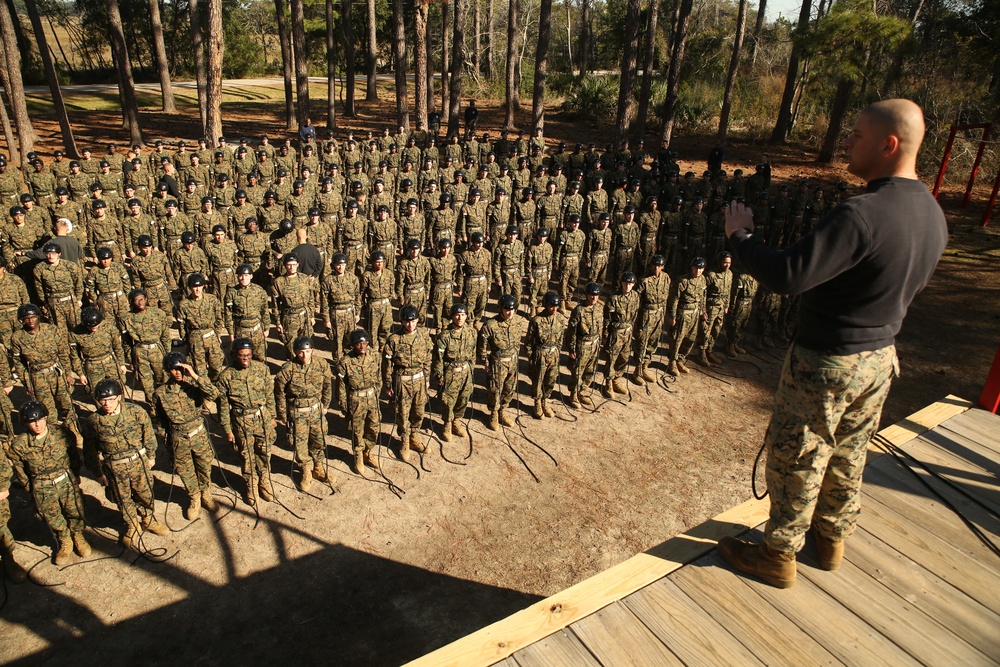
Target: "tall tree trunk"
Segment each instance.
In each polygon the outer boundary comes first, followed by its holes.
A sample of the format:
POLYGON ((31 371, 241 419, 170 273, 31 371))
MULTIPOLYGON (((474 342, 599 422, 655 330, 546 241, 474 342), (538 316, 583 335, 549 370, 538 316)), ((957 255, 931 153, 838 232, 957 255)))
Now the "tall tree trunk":
POLYGON ((0 78, 10 104, 18 139, 15 143, 9 127, 5 127, 12 159, 15 153, 14 144, 20 145, 20 160, 23 165, 28 152, 32 152, 37 138, 28 115, 25 99, 21 69, 21 58, 13 25, 13 20, 5 3, 0 9, 0 38, 3 48, 5 65, 0 72, 0 78))
POLYGON ((435 107, 434 97, 435 93, 433 51, 433 32, 430 20, 429 11, 429 6, 426 18, 425 44, 426 74, 427 77, 426 94, 427 99, 426 104, 428 115, 435 107))
POLYGON ((733 92, 740 61, 740 56, 745 28, 747 8, 747 0, 739 0, 738 12, 736 24, 736 29, 731 57, 729 70, 720 117, 718 135, 719 139, 726 139, 732 105, 733 92))
POLYGON ((580 32, 577 54, 579 69, 579 75, 581 79, 589 73, 592 26, 592 16, 590 0, 582 0, 580 32))
POLYGON ((552 0, 541 0, 539 12, 538 38, 536 50, 535 75, 534 80, 532 110, 532 120, 531 125, 533 133, 539 129, 544 129, 544 106, 546 90, 547 62, 550 43, 552 0))
POLYGON ((355 75, 356 77, 354 35, 351 12, 351 0, 342 0, 342 8, 341 12, 344 37, 346 86, 345 116, 352 117, 356 116, 355 99, 355 75))
POLYGON ((295 63, 296 85, 296 105, 297 119, 300 127, 308 124, 310 113, 310 102, 308 68, 308 57, 306 51, 303 0, 291 0, 292 38, 295 63))
MULTIPOLYGON (((911 36, 901 42, 897 48, 892 62, 886 77, 882 92, 886 96, 890 95, 902 71, 905 54, 907 50, 911 45, 913 41, 913 37, 911 32, 911 36)), ((924 0, 920 0, 913 5, 909 18, 911 26, 915 26, 923 6, 924 0)))
POLYGON ((428 106, 431 96, 428 92, 428 34, 427 30, 428 20, 429 0, 415 0, 414 27, 415 44, 414 48, 415 70, 414 82, 415 88, 417 126, 426 130, 427 126, 428 106))
POLYGON ((24 0, 26 9, 29 16, 42 59, 60 128, 66 153, 72 157, 78 157, 78 152, 75 140, 61 92, 57 74, 38 11, 35 0, 24 0))
POLYGON ((378 96, 376 74, 377 76, 377 60, 378 56, 377 43, 377 28, 376 5, 375 0, 367 0, 367 26, 368 32, 367 75, 367 82, 366 101, 376 101, 380 98, 378 96))
POLYGON ((49 26, 55 40, 58 49, 63 58, 65 68, 72 76, 76 72, 65 51, 55 27, 51 16, 46 16, 46 20, 49 26))
POLYGON ((464 38, 465 0, 454 0, 453 12, 454 16, 454 25, 452 39, 451 75, 448 111, 448 138, 459 134, 459 115, 461 104, 463 73, 465 58, 464 38))
POLYGON ((472 70, 477 78, 481 74, 481 52, 482 48, 481 29, 481 4, 480 0, 471 0, 474 4, 474 16, 473 20, 474 26, 472 64, 472 70))
POLYGON ((563 0, 564 10, 565 10, 566 30, 567 52, 567 65, 569 73, 572 76, 574 72, 574 63, 572 45, 572 31, 570 0, 563 0))
POLYGON ((488 79, 492 79, 493 75, 493 61, 494 27, 495 20, 494 9, 494 0, 487 0, 486 30, 483 51, 484 65, 483 74, 488 79))
POLYGON ((616 117, 615 138, 619 141, 624 139, 635 110, 634 101, 634 89, 636 74, 639 33, 639 0, 628 0, 625 24, 625 38, 621 64, 620 86, 616 117))
POLYGON ((449 110, 448 97, 450 93, 450 86, 449 77, 450 69, 449 65, 450 53, 450 37, 449 4, 448 0, 442 0, 442 40, 441 44, 442 60, 442 80, 441 111, 443 115, 449 110))
POLYGON ((832 162, 837 150, 844 119, 846 115, 855 83, 852 79, 843 78, 838 84, 831 107, 829 124, 817 161, 824 163, 832 162))
POLYGON ((766 17, 766 13, 767 0, 759 0, 759 5, 754 30, 749 58, 751 70, 754 66, 760 47, 760 42, 766 17))
POLYGON ((519 48, 519 0, 508 0, 508 19, 505 76, 506 81, 505 112, 504 129, 514 130, 516 125, 515 120, 515 113, 520 107, 517 74, 519 48))
POLYGON ((161 87, 162 111, 169 113, 176 112, 176 105, 171 83, 169 68, 166 55, 166 51, 158 0, 148 0, 148 4, 152 28, 153 44, 156 65, 161 87))
POLYGON ((646 32, 646 40, 643 67, 643 76, 637 115, 634 123, 633 134, 637 139, 642 139, 646 132, 647 122, 653 75, 653 65, 655 54, 659 3, 655 0, 649 2, 646 32))
POLYGON ((11 17, 13 17, 12 26, 20 58, 19 62, 22 69, 22 82, 24 73, 26 73, 23 69, 32 61, 34 52, 34 46, 24 29, 18 17, 17 9, 14 0, 4 0, 11 17))
MULTIPOLYGON (((777 119, 769 143, 774 144, 780 144, 786 141, 792 125, 792 106, 795 94, 800 56, 800 49, 793 40, 784 90, 777 119)), ((798 21, 795 30, 796 36, 801 38, 808 30, 811 7, 811 0, 803 0, 798 21)))
POLYGON ((120 95, 123 100, 123 114, 124 124, 130 132, 130 140, 132 144, 143 144, 143 138, 140 126, 138 108, 133 79, 127 51, 124 32, 119 7, 117 0, 107 0, 109 23, 109 33, 113 58, 115 62, 118 78, 120 95))
POLYGON ((293 88, 293 58, 290 32, 288 28, 285 9, 285 0, 274 0, 276 21, 282 57, 282 68, 285 98, 285 118, 287 131, 296 131, 298 126, 295 114, 295 108, 293 88))
POLYGON ((672 54, 668 72, 667 87, 661 130, 661 143, 669 145, 672 138, 672 131, 674 127, 680 80, 680 75, 685 53, 686 40, 693 0, 679 0, 672 43, 672 54))
POLYGON ((206 132, 207 115, 206 104, 206 68, 200 17, 199 0, 189 0, 189 11, 195 67, 196 82, 200 117, 200 131, 203 136, 206 132))
POLYGON ((406 42, 405 19, 404 13, 403 0, 393 0, 393 17, 394 29, 393 52, 396 95, 396 115, 397 125, 409 129, 409 103, 407 81, 406 42))
MULTIPOLYGON (((8 151, 11 156, 16 155, 20 155, 18 148, 18 142, 13 130, 7 110, 2 98, 0 98, 0 127, 2 127, 3 132, 8 151)), ((3 78, 6 78, 6 74, 2 74, 3 78)), ((5 69, 5 65, 2 67, 5 69)))
POLYGON ((223 16, 222 0, 208 0, 208 20, 206 108, 206 123, 209 145, 223 135, 222 112, 222 77, 224 50, 223 16))
POLYGON ((327 128, 332 129, 337 127, 336 118, 336 54, 334 34, 333 0, 325 0, 326 33, 327 65, 328 94, 327 99, 327 128))

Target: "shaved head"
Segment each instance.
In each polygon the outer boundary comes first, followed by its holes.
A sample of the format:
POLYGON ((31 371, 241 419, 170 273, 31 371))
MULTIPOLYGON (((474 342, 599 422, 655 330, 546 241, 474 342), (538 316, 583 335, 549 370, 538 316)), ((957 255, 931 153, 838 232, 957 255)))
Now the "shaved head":
POLYGON ((906 99, 889 99, 873 103, 859 113, 851 134, 845 143, 850 158, 848 171, 868 181, 891 176, 916 179, 916 158, 923 139, 925 126, 922 111, 918 105, 906 99))
POLYGON ((888 99, 871 104, 861 112, 870 119, 874 128, 886 135, 894 135, 898 137, 901 151, 915 156, 923 140, 925 128, 923 113, 919 106, 910 100, 902 99, 888 99))

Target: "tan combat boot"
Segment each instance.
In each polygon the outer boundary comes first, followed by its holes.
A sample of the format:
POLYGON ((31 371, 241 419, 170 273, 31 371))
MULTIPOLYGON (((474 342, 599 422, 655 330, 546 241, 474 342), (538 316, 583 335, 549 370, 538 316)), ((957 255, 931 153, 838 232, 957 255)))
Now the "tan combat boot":
POLYGON ((169 534, 169 530, 153 516, 150 515, 143 518, 141 522, 142 528, 147 531, 159 536, 165 536, 169 534))
POLYGON ((314 457, 313 462, 312 474, 313 478, 321 482, 327 482, 327 472, 325 466, 325 462, 314 457))
POLYGON ((410 451, 411 439, 409 433, 403 433, 400 438, 401 442, 399 456, 402 461, 408 462, 410 458, 410 451))
POLYGON ((738 353, 736 347, 733 343, 728 343, 726 349, 726 353, 727 357, 731 358, 735 358, 738 353))
POLYGON ((312 481, 312 473, 310 467, 303 467, 301 471, 300 488, 301 491, 306 492, 311 487, 312 481))
POLYGON ((534 413, 533 415, 535 419, 542 419, 544 415, 542 404, 542 400, 539 398, 534 398, 534 413))
POLYGON ((822 569, 828 571, 832 571, 840 569, 843 560, 845 544, 843 540, 834 540, 824 537, 813 526, 810 531, 814 539, 817 549, 818 559, 818 566, 822 569))
POLYGON ((487 425, 490 430, 495 431, 499 431, 498 412, 491 412, 488 424, 487 425))
POLYGON ((193 521, 199 518, 201 506, 193 497, 184 511, 185 520, 193 521))
POLYGON ((210 487, 201 491, 201 505, 208 511, 213 513, 219 511, 219 505, 213 498, 210 487))
POLYGON ((451 442, 452 438, 452 432, 451 423, 445 420, 441 428, 441 438, 443 442, 451 442))
POLYGON ((266 502, 272 502, 275 500, 269 478, 266 482, 263 478, 258 484, 258 495, 260 499, 266 502))
POLYGON ((621 394, 627 394, 628 390, 626 385, 624 379, 619 377, 620 378, 615 378, 612 384, 614 392, 621 394))
POLYGON ((571 394, 568 400, 568 404, 570 408, 577 409, 580 407, 580 400, 578 392, 574 391, 571 394))
POLYGON ((76 532, 71 535, 72 540, 76 553, 83 558, 89 557, 92 552, 91 546, 90 546, 82 532, 76 532))
POLYGON ((653 383, 656 379, 654 375, 649 368, 649 363, 643 365, 641 371, 641 375, 642 379, 649 383, 653 383))
POLYGON ((714 354, 714 347, 712 350, 708 350, 706 355, 709 361, 713 364, 721 364, 722 360, 714 354))
POLYGON ((372 450, 368 449, 370 450, 365 450, 363 457, 364 463, 369 467, 377 471, 380 470, 380 466, 378 460, 373 454, 372 450))
POLYGON ((15 560, 11 546, 4 546, 0 548, 0 561, 2 559, 3 571, 10 580, 14 583, 24 583, 27 579, 27 571, 15 560))
POLYGON ((73 541, 69 535, 59 536, 59 548, 54 554, 54 559, 53 561, 56 566, 68 565, 72 558, 73 552, 73 541))
POLYGON ((713 366, 712 362, 708 359, 705 348, 701 348, 698 352, 695 358, 696 362, 705 367, 711 367, 713 366))
POLYGON ((612 386, 612 382, 609 378, 606 382, 604 387, 602 391, 603 396, 608 399, 612 399, 613 397, 612 386))
POLYGON ((677 360, 677 367, 681 373, 690 373, 690 369, 685 364, 684 360, 677 360))
POLYGON ((589 408, 594 406, 594 402, 588 395, 584 394, 580 394, 579 397, 580 404, 585 407, 589 408))
POLYGON ((465 438, 468 434, 465 428, 460 421, 456 419, 452 421, 451 426, 452 433, 460 438, 465 438))
POLYGON ((734 348, 738 355, 739 354, 747 354, 747 350, 743 347, 738 344, 739 343, 734 343, 734 348))
POLYGON ((641 370, 637 367, 632 375, 632 381, 636 384, 642 386, 645 382, 645 381, 641 374, 641 370))
POLYGON ((140 547, 140 535, 134 527, 129 526, 122 538, 122 543, 125 548, 135 551, 139 551, 140 547))
POLYGON ((506 410, 499 410, 499 416, 500 422, 503 426, 507 427, 511 427, 515 426, 515 421, 509 415, 506 410))
POLYGON ((421 439, 421 435, 419 431, 410 431, 410 448, 414 451, 418 453, 422 453, 426 451, 426 446, 421 439))
POLYGON ((670 360, 667 371, 669 375, 675 376, 679 376, 680 372, 678 364, 676 360, 670 360))
POLYGON ((550 418, 554 417, 554 413, 549 406, 546 399, 542 399, 541 404, 543 413, 545 417, 550 418))
POLYGON ((354 450, 353 471, 357 474, 363 476, 364 472, 364 454, 363 450, 354 450))
POLYGON ((743 542, 735 538, 727 536, 718 541, 718 552, 723 559, 737 570, 756 577, 768 584, 782 589, 794 586, 797 576, 795 554, 778 552, 767 546, 743 542))

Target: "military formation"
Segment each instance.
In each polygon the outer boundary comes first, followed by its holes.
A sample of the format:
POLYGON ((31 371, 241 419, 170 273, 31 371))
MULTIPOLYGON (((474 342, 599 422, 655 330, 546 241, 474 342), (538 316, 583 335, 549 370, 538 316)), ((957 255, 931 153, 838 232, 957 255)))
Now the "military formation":
POLYGON ((592 407, 595 389, 609 398, 628 392, 627 382, 657 382, 651 365, 659 354, 667 374, 687 374, 689 358, 707 367, 723 362, 715 347, 723 339, 725 357, 744 355, 750 330, 758 347, 786 340, 796 303, 760 288, 726 253, 721 205, 735 198, 752 203, 758 233, 774 246, 794 242, 847 192, 842 183, 830 193, 807 182, 773 188, 766 158, 748 175, 715 170, 681 173, 674 151, 647 154, 640 146, 550 145, 539 134, 468 132, 464 139, 400 130, 272 144, 268 138, 154 144, 153 151, 109 145, 100 157, 86 149, 82 160, 34 155, 22 170, 0 156, 0 199, 10 210, 0 232, 0 341, 10 364, 1 364, 0 555, 10 578, 25 578, 12 553, 7 496, 12 478, 28 489, 55 542, 54 563, 88 555, 79 478, 82 462, 122 513, 124 546, 139 550, 143 533, 167 534, 157 517, 151 473, 158 460, 181 481, 185 518, 219 510, 210 479, 216 457, 205 416, 215 412, 225 438, 240 456, 246 503, 275 501, 270 452, 280 434, 295 459, 298 489, 333 480, 326 453, 327 413, 340 410, 346 418, 356 474, 377 470, 383 408, 392 413, 401 461, 425 450, 420 434, 434 388, 441 405, 441 440, 468 436, 468 412, 478 367, 486 373, 486 426, 494 432, 512 426, 520 360, 525 359, 536 419, 553 417, 551 403, 564 363, 570 373, 564 397, 569 408, 592 407), (593 385, 603 358, 603 387, 593 385))

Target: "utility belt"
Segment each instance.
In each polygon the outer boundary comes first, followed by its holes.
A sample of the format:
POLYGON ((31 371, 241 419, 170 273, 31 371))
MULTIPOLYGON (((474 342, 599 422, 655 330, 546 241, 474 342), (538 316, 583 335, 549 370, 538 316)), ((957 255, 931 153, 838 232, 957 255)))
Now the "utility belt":
POLYGON ((651 303, 644 306, 645 311, 653 313, 658 312, 665 307, 665 303, 651 303))
POLYGON ((487 275, 481 275, 477 276, 468 276, 467 279, 472 282, 479 282, 484 281, 487 279, 487 275))
POLYGON ((303 316, 307 314, 307 309, 297 310, 297 311, 290 309, 285 309, 282 313, 282 317, 290 317, 303 316))
POLYGON ((106 299, 118 298, 124 295, 124 290, 117 290, 119 291, 101 293, 99 297, 101 300, 106 299))
POLYGON ((252 320, 248 321, 234 322, 235 327, 241 329, 249 329, 250 333, 256 332, 262 328, 262 323, 256 320, 252 320), (255 324, 250 324, 250 322, 255 322, 255 324))
POLYGON ((491 357, 492 357, 494 361, 498 361, 507 362, 515 360, 517 356, 515 352, 504 350, 506 351, 499 351, 491 353, 491 357))
POLYGON ((317 402, 312 405, 307 406, 303 407, 296 407, 295 410, 300 413, 310 413, 320 408, 322 402, 317 402))
POLYGON ((195 337, 200 338, 204 340, 209 338, 215 336, 215 330, 210 330, 206 331, 202 329, 192 329, 188 334, 189 337, 195 337), (205 331, 204 334, 200 332, 205 331))
POLYGON ((154 342, 148 343, 142 342, 138 342, 135 344, 139 347, 146 349, 150 349, 162 347, 160 342, 154 342))
POLYGON ((178 425, 179 426, 191 425, 197 421, 200 423, 195 428, 185 431, 181 431, 180 434, 190 439, 199 433, 205 430, 204 418, 199 417, 197 420, 191 420, 178 425))
POLYGON ((354 312, 354 304, 349 304, 345 305, 342 304, 334 306, 334 313, 339 314, 345 313, 354 312))
POLYGON ((425 291, 425 287, 422 285, 417 286, 408 286, 403 290, 407 293, 422 293, 425 291))
POLYGON ((55 296, 50 297, 50 301, 57 303, 63 303, 71 300, 74 298, 73 295, 55 296))
POLYGON ((85 358, 84 361, 85 364, 90 364, 103 363, 113 359, 113 353, 108 353, 99 357, 85 358))
POLYGON ((43 364, 31 364, 29 369, 32 374, 45 375, 54 372, 61 372, 62 370, 58 362, 49 363, 47 362, 43 364))
POLYGON ((95 246, 102 246, 117 245, 118 241, 116 240, 100 240, 95 242, 95 246))
POLYGON ((408 372, 408 369, 396 369, 395 371, 396 379, 400 381, 411 382, 424 378, 424 372, 420 371, 408 372))
POLYGON ((31 483, 32 487, 40 486, 45 487, 53 487, 58 485, 69 478, 70 478, 70 472, 65 470, 47 473, 37 476, 33 476, 31 479, 31 483))
POLYGON ((608 251, 606 250, 596 252, 592 253, 591 257, 604 257, 608 256, 608 251))
POLYGON ((594 335, 596 336, 581 337, 578 342, 578 347, 590 347, 594 345, 599 343, 601 338, 599 335, 594 335))
POLYGON ((371 299, 368 304, 369 308, 379 307, 380 308, 390 304, 390 299, 388 298, 371 299))
POLYGON ((128 453, 120 453, 116 455, 110 455, 110 461, 112 464, 127 463, 134 461, 146 455, 146 448, 140 448, 137 450, 131 449, 128 453))
POLYGON ((435 291, 450 289, 454 286, 452 281, 443 281, 445 282, 440 282, 432 284, 432 289, 435 291))
POLYGON ((231 411, 236 415, 240 417, 247 418, 262 416, 264 406, 249 407, 243 408, 236 406, 231 406, 231 411))
POLYGON ((456 373, 464 370, 470 367, 470 361, 463 361, 461 362, 454 362, 446 364, 445 369, 447 373, 456 373))
POLYGON ((726 302, 721 299, 715 299, 713 300, 707 300, 706 306, 717 307, 724 307, 726 302))
POLYGON ((374 395, 377 389, 374 386, 363 389, 354 389, 350 390, 350 394, 353 398, 358 399, 365 398, 374 395))
POLYGON ((554 352, 558 352, 560 350, 560 346, 556 345, 549 345, 545 346, 540 346, 537 351, 542 354, 549 354, 554 352))
POLYGON ((626 322, 615 322, 610 324, 610 326, 617 330, 622 331, 632 328, 633 324, 626 322))

